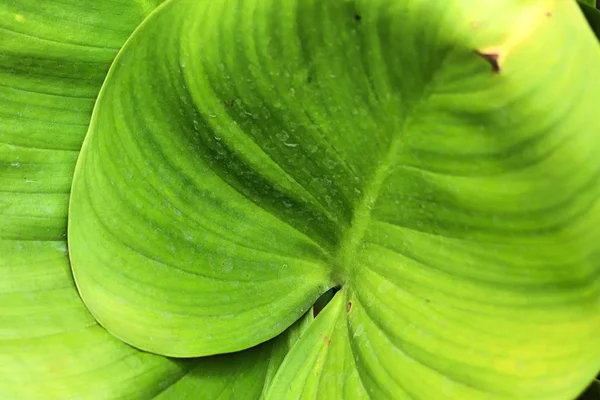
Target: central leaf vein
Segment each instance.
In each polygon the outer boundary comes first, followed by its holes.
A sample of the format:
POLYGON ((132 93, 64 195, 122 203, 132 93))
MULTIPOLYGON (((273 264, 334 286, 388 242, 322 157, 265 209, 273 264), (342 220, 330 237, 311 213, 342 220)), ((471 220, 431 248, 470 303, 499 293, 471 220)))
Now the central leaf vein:
POLYGON ((451 48, 440 61, 436 69, 432 73, 428 82, 424 87, 422 92, 406 115, 403 122, 393 129, 393 137, 384 158, 375 169, 373 175, 367 182, 363 191, 364 195, 355 208, 350 227, 343 236, 336 258, 337 262, 336 279, 342 282, 346 282, 352 276, 361 244, 370 222, 372 211, 381 193, 382 187, 392 171, 394 166, 398 164, 398 155, 405 144, 404 133, 408 131, 415 117, 434 92, 435 82, 453 48, 451 48))

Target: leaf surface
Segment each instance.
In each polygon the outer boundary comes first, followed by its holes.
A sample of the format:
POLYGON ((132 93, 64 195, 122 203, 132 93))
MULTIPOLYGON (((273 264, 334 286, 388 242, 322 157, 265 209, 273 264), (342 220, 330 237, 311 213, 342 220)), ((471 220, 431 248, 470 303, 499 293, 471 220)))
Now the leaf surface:
MULTIPOLYGON (((218 398, 213 395, 229 385, 235 389, 235 399, 257 399, 271 370, 283 359, 289 345, 285 340, 294 340, 301 330, 296 324, 276 342, 269 342, 247 352, 204 360, 174 360, 140 351, 121 342, 98 325, 79 298, 71 274, 67 251, 66 232, 68 199, 75 162, 89 123, 95 100, 110 65, 122 44, 139 24, 161 1, 47 1, 43 2, 20 0, 0 4, 0 375, 0 399, 75 399, 151 398, 160 393, 160 398, 218 398)), ((302 327, 311 322, 305 317, 302 327)))
POLYGON ((178 381, 155 398, 159 400, 200 399, 223 400, 257 400, 270 389, 275 374, 289 351, 299 341, 306 330, 311 326, 313 319, 312 312, 309 311, 282 334, 270 341, 253 348, 236 353, 202 358, 197 361, 195 367, 178 381))
POLYGON ((115 1, 108 3, 72 1, 20 1, 0 4, 0 100, 0 292, 0 397, 13 399, 50 398, 93 398, 151 396, 186 372, 185 364, 138 351, 116 340, 96 323, 79 298, 71 276, 66 243, 67 204, 73 171, 80 146, 87 129, 95 99, 111 62, 127 37, 158 2, 148 1, 144 5, 128 1, 115 1))
POLYGON ((599 181, 600 127, 588 124, 595 118, 600 90, 596 67, 600 62, 600 49, 574 2, 545 0, 515 1, 291 1, 283 3, 268 0, 195 2, 172 1, 133 36, 113 67, 100 96, 77 168, 70 205, 69 240, 74 273, 82 298, 98 321, 116 336, 139 348, 172 356, 199 356, 241 350, 276 336, 309 308, 322 292, 339 285, 343 287, 275 375, 272 398, 339 395, 346 397, 466 398, 561 399, 575 396, 600 368, 600 222, 599 181), (329 389, 318 385, 319 379, 338 385, 329 389), (330 336, 331 347, 325 349, 321 335, 330 336))

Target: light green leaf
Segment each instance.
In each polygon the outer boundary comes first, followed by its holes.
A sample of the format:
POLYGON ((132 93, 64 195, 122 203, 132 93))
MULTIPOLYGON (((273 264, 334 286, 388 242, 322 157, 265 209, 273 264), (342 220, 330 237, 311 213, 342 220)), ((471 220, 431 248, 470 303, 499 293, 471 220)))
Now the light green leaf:
MULTIPOLYGON (((242 350, 276 336, 303 314, 321 294, 334 284, 327 267, 327 247, 331 249, 340 233, 331 218, 338 218, 317 201, 315 197, 283 172, 241 129, 231 126, 231 138, 224 132, 210 132, 205 129, 218 114, 227 121, 224 101, 199 86, 197 100, 186 89, 211 82, 197 79, 199 66, 193 63, 218 59, 219 46, 205 47, 201 59, 194 54, 212 38, 176 41, 196 34, 201 19, 207 33, 227 32, 235 22, 201 15, 208 3, 189 4, 184 1, 169 4, 133 36, 113 67, 100 95, 76 173, 70 210, 69 240, 74 273, 81 294, 89 309, 104 327, 121 339, 142 349, 171 356, 197 356, 242 350), (228 157, 228 146, 248 146, 250 162, 259 163, 256 170, 230 157, 236 180, 242 173, 253 186, 231 180, 218 169, 211 170, 212 158, 228 157), (201 108, 208 114, 202 115, 194 106, 195 101, 211 102, 201 108), (283 187, 274 187, 268 177, 278 180, 283 187), (163 71, 169 75, 158 78, 157 71, 163 71), (263 201, 263 209, 254 202, 263 201)), ((248 120, 239 124, 250 124, 250 115, 257 112, 249 109, 237 115, 248 120)), ((225 4, 218 2, 208 8, 214 12, 225 4)), ((226 78, 221 83, 233 85, 233 78, 226 78)), ((265 107, 258 100, 249 107, 265 107)), ((288 148, 280 140, 275 146, 288 148)), ((241 76, 239 81, 250 82, 241 76)))
POLYGON ((348 329, 345 314, 352 312, 352 303, 345 303, 346 295, 345 290, 336 294, 333 300, 317 318, 315 322, 287 356, 266 395, 264 400, 297 398, 350 399, 388 398, 410 398, 409 394, 392 386, 378 388, 378 392, 373 391, 368 394, 362 383, 357 368, 348 334, 348 329))
POLYGON ((575 397, 600 368, 600 183, 600 127, 591 125, 598 111, 600 49, 574 2, 543 0, 450 1, 334 0, 179 1, 170 2, 133 36, 113 66, 100 95, 76 171, 69 213, 69 249, 78 288, 91 312, 112 334, 139 348, 172 356, 199 356, 241 350, 276 336, 308 309, 321 293, 340 284, 343 288, 321 314, 275 376, 274 399, 285 390, 292 399, 306 393, 325 399, 330 395, 387 397, 448 398, 562 399, 575 397), (324 390, 315 374, 339 386, 324 390), (321 334, 331 335, 331 348, 324 349, 321 334), (305 353, 311 362, 299 366, 305 353))
POLYGON ((90 118, 95 98, 109 66, 118 49, 138 24, 159 2, 113 2, 103 5, 90 2, 21 2, 0 5, 3 26, 0 47, 3 69, 0 73, 1 118, 0 143, 0 289, 0 399, 54 399, 83 398, 87 399, 138 398, 210 398, 258 399, 291 345, 312 320, 312 315, 308 314, 275 340, 241 353, 198 360, 173 360, 139 351, 118 341, 97 324, 80 300, 72 280, 66 246, 66 216, 68 197, 74 164, 90 118))
POLYGON ((272 379, 288 352, 300 338, 313 321, 312 312, 308 312, 299 320, 278 337, 268 342, 242 352, 203 358, 198 360, 196 367, 186 374, 183 378, 156 397, 157 400, 201 399, 222 400, 255 400, 260 398, 262 393, 267 391, 271 387, 272 379))
POLYGON ((21 1, 0 3, 0 173, 0 399, 135 398, 151 396, 183 376, 189 363, 143 353, 116 340, 97 324, 79 298, 71 276, 66 243, 67 204, 74 165, 89 122, 94 101, 111 62, 125 39, 158 2, 147 1, 145 7, 129 1, 93 2, 71 1, 21 1))

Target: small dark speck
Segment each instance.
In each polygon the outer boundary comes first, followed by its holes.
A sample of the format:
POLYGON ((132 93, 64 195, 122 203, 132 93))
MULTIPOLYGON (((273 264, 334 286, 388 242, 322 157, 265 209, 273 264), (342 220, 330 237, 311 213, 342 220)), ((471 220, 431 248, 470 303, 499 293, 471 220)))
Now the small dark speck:
POLYGON ((361 21, 362 18, 361 15, 357 14, 354 14, 354 20, 357 21, 361 21))
POLYGON ((545 11, 545 15, 546 17, 550 17, 552 16, 552 12, 548 11, 546 13, 545 11))
POLYGON ((346 307, 346 311, 349 312, 350 312, 352 306, 352 302, 348 302, 346 307))
POLYGON ((493 73, 497 74, 501 72, 501 68, 499 62, 498 63, 499 55, 496 53, 484 53, 476 50, 475 53, 481 57, 489 63, 491 67, 493 73))

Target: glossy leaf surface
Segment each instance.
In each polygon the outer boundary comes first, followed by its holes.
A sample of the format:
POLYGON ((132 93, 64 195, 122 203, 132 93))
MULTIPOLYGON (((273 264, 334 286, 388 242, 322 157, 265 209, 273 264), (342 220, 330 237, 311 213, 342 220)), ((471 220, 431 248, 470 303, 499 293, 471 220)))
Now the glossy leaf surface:
POLYGON ((119 49, 137 26, 161 2, 157 1, 19 1, 0 2, 0 399, 131 399, 181 396, 215 398, 214 393, 235 393, 235 398, 253 400, 261 394, 266 378, 284 357, 289 345, 285 340, 293 341, 300 331, 295 326, 275 342, 269 342, 247 352, 203 360, 174 360, 136 350, 115 338, 98 325, 79 298, 70 270, 66 239, 68 199, 75 162, 89 123, 94 103, 110 66, 119 49))
POLYGON ((70 205, 69 248, 78 289, 94 317, 113 334, 136 347, 171 356, 200 356, 240 350, 276 336, 308 309, 321 293, 337 285, 343 286, 274 376, 272 397, 367 397, 561 399, 576 396, 600 368, 600 221, 599 184, 600 127, 590 124, 597 112, 599 49, 575 2, 549 1, 292 1, 283 3, 266 0, 198 2, 184 0, 170 2, 131 38, 106 79, 77 168, 70 205))

